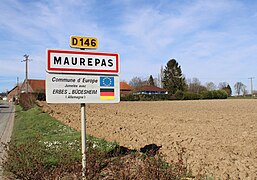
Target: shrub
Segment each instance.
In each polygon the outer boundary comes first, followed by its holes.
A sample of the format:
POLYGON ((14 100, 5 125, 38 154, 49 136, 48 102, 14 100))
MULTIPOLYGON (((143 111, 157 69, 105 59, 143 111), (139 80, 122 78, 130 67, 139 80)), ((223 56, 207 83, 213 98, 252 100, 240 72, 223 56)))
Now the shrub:
POLYGON ((154 101, 167 100, 169 99, 169 95, 165 94, 140 94, 139 96, 141 101, 154 101))
POLYGON ((227 99, 228 97, 228 95, 226 91, 224 90, 217 90, 218 98, 219 99, 227 99))
POLYGON ((131 93, 129 94, 128 94, 120 98, 121 101, 139 101, 140 99, 139 95, 135 95, 131 93))
MULTIPOLYGON (((64 146, 59 149, 54 148, 50 148, 45 145, 36 138, 29 141, 25 144, 18 144, 14 142, 9 143, 7 151, 8 155, 7 160, 3 164, 5 171, 11 173, 14 179, 42 179, 42 177, 46 178, 48 176, 54 176, 61 177, 62 173, 69 172, 67 171, 71 170, 74 164, 80 163, 80 158, 75 159, 69 151, 67 151, 67 146, 64 146), (58 168, 59 174, 57 171, 58 168), (51 156, 52 158, 48 158, 51 156)), ((78 172, 80 175, 80 170, 78 172)))
POLYGON ((120 156, 113 157, 102 171, 102 177, 106 177, 103 179, 141 179, 180 179, 188 177, 193 177, 189 167, 188 166, 186 158, 186 148, 182 147, 181 142, 176 142, 172 144, 171 148, 174 148, 174 152, 178 153, 174 157, 170 164, 165 161, 165 156, 157 151, 155 155, 148 153, 144 154, 136 152, 133 152, 120 156))
POLYGON ((141 94, 139 95, 140 101, 151 101, 155 99, 155 97, 151 95, 145 94, 141 94))
POLYGON ((227 92, 224 90, 215 90, 211 91, 205 91, 201 93, 202 99, 226 99, 228 96, 227 92))
POLYGON ((197 100, 201 99, 201 96, 198 94, 189 92, 185 92, 187 93, 184 93, 184 100, 197 100))
POLYGON ((121 101, 155 101, 166 100, 170 100, 170 96, 166 94, 127 94, 129 95, 124 95, 126 96, 121 97, 121 101))
POLYGON ((219 99, 219 92, 218 94, 217 90, 214 90, 212 91, 213 95, 213 99, 219 99))
POLYGON ((42 101, 46 101, 46 97, 45 93, 44 93, 38 92, 40 93, 36 93, 35 96, 36 96, 36 100, 42 101))
POLYGON ((201 93, 202 99, 213 99, 213 91, 205 91, 201 93))
POLYGON ((19 102, 23 109, 23 110, 27 110, 35 106, 36 98, 34 95, 35 94, 30 93, 26 94, 28 93, 22 93, 20 96, 20 100, 19 102))
POLYGON ((178 90, 175 94, 176 99, 181 100, 185 99, 184 98, 184 92, 180 90, 178 90))
MULTIPOLYGON (((145 179, 180 179, 184 177, 193 177, 186 161, 186 149, 179 144, 179 142, 173 143, 174 149, 177 154, 171 162, 171 164, 165 162, 165 158, 161 153, 157 152, 156 155, 144 154, 133 151, 123 154, 116 154, 112 156, 108 153, 95 148, 93 144, 89 142, 87 146, 86 154, 87 160, 86 175, 87 179, 145 179)), ((5 171, 12 173, 12 179, 64 179, 68 177, 72 177, 77 179, 81 179, 81 158, 72 158, 68 148, 64 147, 60 149, 50 148, 41 143, 37 138, 25 144, 19 144, 10 143, 7 150, 9 159, 4 164, 5 171), (55 161, 49 160, 49 155, 57 157, 55 161)))

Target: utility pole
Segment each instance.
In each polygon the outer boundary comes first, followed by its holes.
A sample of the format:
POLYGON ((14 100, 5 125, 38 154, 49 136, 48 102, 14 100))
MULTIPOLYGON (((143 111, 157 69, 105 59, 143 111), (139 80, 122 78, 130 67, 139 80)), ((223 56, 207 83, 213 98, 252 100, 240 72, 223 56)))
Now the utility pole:
POLYGON ((247 78, 251 80, 251 94, 253 97, 253 85, 252 80, 255 78, 253 77, 249 77, 251 78, 247 78))
POLYGON ((26 81, 25 79, 26 87, 26 92, 28 95, 28 61, 32 60, 30 58, 29 60, 29 55, 26 54, 24 55, 25 59, 21 61, 26 63, 26 69, 25 73, 26 81))
POLYGON ((17 91, 16 95, 17 97, 19 93, 20 94, 19 79, 19 77, 17 77, 17 91))

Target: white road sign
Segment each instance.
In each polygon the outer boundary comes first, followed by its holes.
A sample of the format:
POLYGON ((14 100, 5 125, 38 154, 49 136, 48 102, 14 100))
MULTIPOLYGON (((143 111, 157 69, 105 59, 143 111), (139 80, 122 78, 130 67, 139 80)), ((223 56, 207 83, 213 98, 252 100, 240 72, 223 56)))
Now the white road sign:
POLYGON ((118 103, 120 100, 120 84, 118 76, 96 75, 90 75, 62 74, 58 74, 46 73, 46 101, 49 103, 118 103))
POLYGON ((60 50, 56 50, 48 49, 47 52, 47 66, 46 68, 47 72, 64 73, 73 73, 96 74, 118 74, 119 72, 119 55, 116 53, 94 52, 78 51, 60 50))

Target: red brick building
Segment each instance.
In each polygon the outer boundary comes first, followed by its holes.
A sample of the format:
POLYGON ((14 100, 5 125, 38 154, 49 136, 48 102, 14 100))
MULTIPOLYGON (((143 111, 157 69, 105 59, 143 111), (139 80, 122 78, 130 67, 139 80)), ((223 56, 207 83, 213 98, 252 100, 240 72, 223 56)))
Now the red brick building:
POLYGON ((16 85, 13 89, 9 91, 7 97, 9 102, 14 102, 17 98, 18 100, 19 95, 21 91, 21 87, 18 85, 16 85))
MULTIPOLYGON (((28 92, 31 93, 45 93, 45 80, 38 80, 32 79, 28 79, 28 92)), ((22 85, 21 88, 21 93, 25 93, 27 88, 26 80, 25 80, 22 85)))
POLYGON ((120 82, 120 95, 123 96, 124 96, 132 92, 132 87, 125 82, 120 82))

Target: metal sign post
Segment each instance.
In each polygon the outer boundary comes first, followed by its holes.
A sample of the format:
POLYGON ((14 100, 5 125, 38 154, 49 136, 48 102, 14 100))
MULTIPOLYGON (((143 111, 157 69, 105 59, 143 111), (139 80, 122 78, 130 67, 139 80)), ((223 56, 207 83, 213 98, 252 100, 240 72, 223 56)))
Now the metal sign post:
POLYGON ((86 177, 86 107, 85 103, 81 103, 81 130, 82 146, 82 178, 85 179, 86 177))

